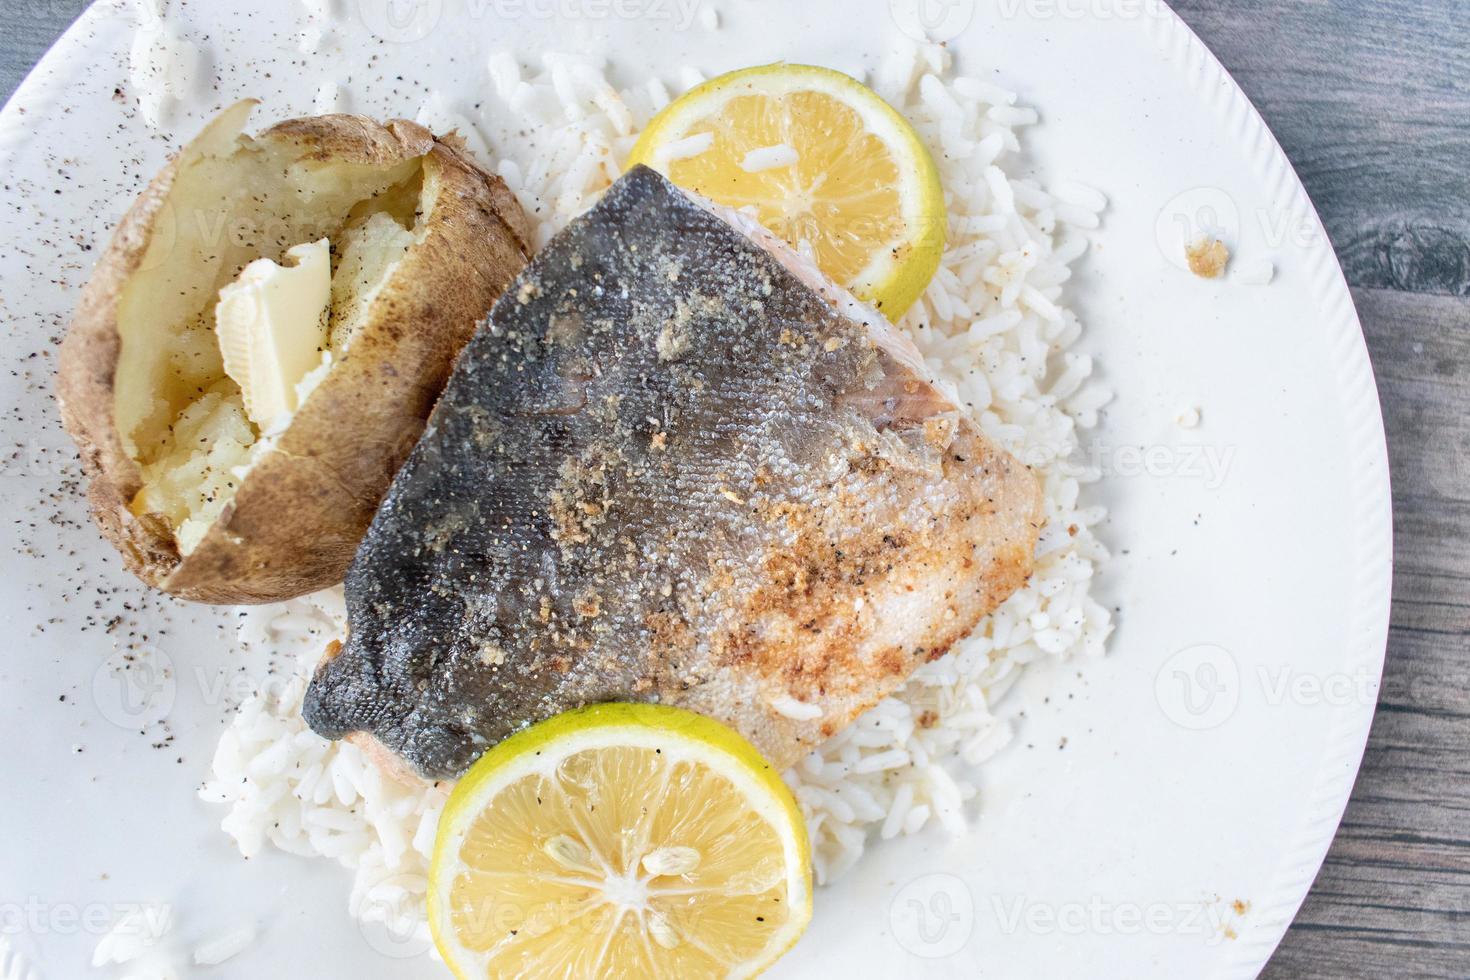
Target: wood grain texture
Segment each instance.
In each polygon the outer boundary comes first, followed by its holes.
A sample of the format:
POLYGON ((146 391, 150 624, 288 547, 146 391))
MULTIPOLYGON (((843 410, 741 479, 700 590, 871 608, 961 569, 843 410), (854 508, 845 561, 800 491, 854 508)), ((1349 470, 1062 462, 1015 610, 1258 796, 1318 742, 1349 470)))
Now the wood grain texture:
MULTIPOLYGON (((1262 111, 1302 176, 1344 261, 1364 324, 1384 406, 1394 482, 1396 565, 1391 635, 1380 705, 1361 774, 1336 841, 1309 898, 1264 975, 1272 980, 1338 980, 1357 977, 1470 978, 1470 508, 1470 134, 1470 10, 1459 0, 1181 0, 1175 6, 1218 55, 1262 111)), ((84 0, 0 0, 0 93, 6 97, 53 40, 86 5, 84 0)))
POLYGON ((89 6, 90 0, 0 0, 0 100, 7 100, 33 66, 73 21, 89 6))

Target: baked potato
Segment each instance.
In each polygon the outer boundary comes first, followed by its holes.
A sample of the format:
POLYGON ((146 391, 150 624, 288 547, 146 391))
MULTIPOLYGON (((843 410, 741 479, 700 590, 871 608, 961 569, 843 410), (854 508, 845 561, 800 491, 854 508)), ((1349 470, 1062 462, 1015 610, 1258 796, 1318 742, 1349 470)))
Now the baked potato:
MULTIPOLYGON (((95 521, 140 579, 174 596, 216 604, 278 601, 339 582, 395 471, 418 437, 462 345, 527 260, 532 239, 526 217, 505 184, 476 165, 454 135, 438 138, 413 122, 335 115, 283 121, 253 138, 242 133, 255 102, 246 100, 224 111, 153 180, 123 219, 86 288, 60 353, 58 391, 64 423, 80 449, 95 521), (303 270, 314 246, 322 311, 300 314, 321 337, 304 341, 290 333, 291 309, 252 336, 267 362, 274 343, 308 352, 316 366, 299 379, 283 372, 271 392, 227 366, 223 299, 296 263, 303 270), (254 386, 257 401, 289 411, 261 418, 247 396, 254 386)), ((228 321, 259 314, 258 294, 237 296, 228 321)))

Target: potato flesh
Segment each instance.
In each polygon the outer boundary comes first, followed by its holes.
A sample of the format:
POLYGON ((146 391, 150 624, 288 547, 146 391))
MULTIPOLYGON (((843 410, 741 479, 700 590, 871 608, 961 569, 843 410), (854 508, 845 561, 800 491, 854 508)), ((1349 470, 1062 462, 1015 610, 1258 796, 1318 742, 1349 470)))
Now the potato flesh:
POLYGON ((333 274, 329 328, 329 345, 334 352, 343 353, 350 343, 353 329, 362 323, 370 306, 390 276, 394 267, 414 242, 414 234, 385 212, 375 212, 348 232, 339 263, 333 274))
POLYGON ((145 484, 134 503, 134 509, 165 515, 173 526, 180 552, 186 554, 193 550, 233 496, 242 470, 250 463, 252 447, 257 444, 258 434, 246 415, 238 387, 219 383, 186 408, 174 425, 172 450, 144 468, 145 484))
MULTIPOLYGON (((251 261, 264 257, 280 262, 290 246, 326 237, 332 240, 334 258, 332 335, 334 354, 340 354, 372 302, 363 285, 374 295, 421 232, 415 213, 427 213, 421 159, 409 160, 390 168, 295 159, 295 148, 242 138, 228 152, 202 153, 183 159, 141 268, 127 283, 119 304, 118 325, 122 343, 117 363, 115 417, 124 445, 141 466, 143 486, 130 505, 134 512, 162 515, 173 529, 180 554, 189 554, 233 498, 252 461, 271 444, 247 418, 238 386, 225 375, 213 321, 219 291, 251 261)), ((306 378, 309 388, 321 382, 322 371, 306 378)))

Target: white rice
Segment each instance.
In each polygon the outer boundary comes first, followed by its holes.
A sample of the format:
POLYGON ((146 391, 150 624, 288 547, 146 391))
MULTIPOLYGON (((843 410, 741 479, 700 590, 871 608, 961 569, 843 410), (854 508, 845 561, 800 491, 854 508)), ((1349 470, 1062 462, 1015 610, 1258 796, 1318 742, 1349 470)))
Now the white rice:
POLYGON ((156 129, 170 124, 174 104, 189 94, 199 80, 203 55, 201 48, 181 33, 177 25, 165 16, 165 4, 139 3, 138 8, 139 24, 134 34, 129 55, 129 81, 137 94, 141 114, 146 124, 156 129))
POLYGON ((198 944, 193 951, 192 958, 195 965, 210 966, 221 964, 245 951, 257 938, 257 930, 253 923, 245 923, 198 944))
POLYGON ((0 980, 40 980, 40 974, 28 957, 14 946, 9 936, 0 931, 0 980))
MULTIPOLYGON (((1021 146, 1015 128, 1037 123, 1036 113, 990 82, 950 75, 945 49, 904 43, 868 81, 905 114, 934 149, 948 199, 951 239, 933 283, 902 322, 951 396, 971 409, 989 435, 1040 472, 1047 518, 1033 578, 948 656, 922 667, 897 694, 885 700, 785 774, 808 820, 819 882, 830 882, 857 862, 871 839, 918 833, 933 825, 961 834, 980 794, 978 768, 1012 740, 1013 724, 996 706, 1031 661, 1100 655, 1111 630, 1109 613, 1089 595, 1095 567, 1107 554, 1092 533, 1105 512, 1081 501, 1081 485, 1099 478, 1096 469, 1078 466, 1081 431, 1092 427, 1111 394, 1091 377, 1092 360, 1069 350, 1083 329, 1062 296, 1072 263, 1084 255, 1106 199, 1093 189, 1066 183, 1056 194, 1006 173, 1021 146)), ((268 844, 294 854, 330 856, 356 872, 349 910, 361 919, 387 922, 401 935, 424 926, 423 892, 442 791, 406 788, 386 778, 356 747, 316 737, 299 717, 303 691, 325 644, 344 632, 343 593, 336 589, 284 604, 240 610, 240 642, 275 668, 270 689, 242 704, 220 742, 202 797, 229 807, 222 826, 248 858, 268 844)), ((642 125, 671 98, 660 79, 617 91, 599 59, 550 53, 529 73, 509 54, 496 54, 487 67, 497 103, 482 110, 509 120, 518 138, 490 149, 497 168, 537 223, 538 245, 584 210, 616 176, 642 125)), ((420 118, 462 126, 483 147, 480 129, 433 93, 420 118)), ((809 706, 789 699, 773 709, 796 718, 809 706)), ((678 80, 683 89, 704 80, 698 70, 684 69, 678 80)))
POLYGON ((713 146, 714 138, 713 132, 706 132, 682 138, 671 142, 659 148, 655 156, 664 163, 668 163, 686 159, 697 156, 707 151, 713 146))
POLYGON ((782 143, 750 150, 743 157, 740 166, 745 172, 754 173, 776 168, 793 166, 799 159, 798 152, 788 144, 782 143))
POLYGON ((123 910, 97 942, 92 955, 91 964, 96 969, 115 965, 124 967, 127 973, 123 980, 143 980, 147 978, 173 980, 178 974, 171 935, 174 914, 171 906, 155 903, 142 903, 123 910))
POLYGON ((1236 263, 1230 274, 1230 280, 1245 285, 1255 285, 1260 286, 1269 285, 1274 278, 1275 272, 1274 262, 1267 258, 1257 258, 1244 260, 1236 263))
POLYGON ((823 712, 821 706, 801 701, 788 695, 782 695, 770 701, 770 707, 779 714, 788 718, 805 721, 814 720, 822 716, 823 712))

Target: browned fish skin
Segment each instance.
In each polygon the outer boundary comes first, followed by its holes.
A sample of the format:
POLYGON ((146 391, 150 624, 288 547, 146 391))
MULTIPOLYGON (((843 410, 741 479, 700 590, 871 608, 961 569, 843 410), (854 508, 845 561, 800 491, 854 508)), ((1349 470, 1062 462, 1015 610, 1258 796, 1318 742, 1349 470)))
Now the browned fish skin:
POLYGON ((543 250, 501 300, 463 355, 424 436, 398 475, 346 580, 351 633, 344 649, 322 663, 306 697, 306 720, 327 737, 368 732, 427 777, 456 777, 487 747, 519 728, 585 702, 655 699, 697 710, 733 725, 784 768, 899 685, 918 664, 943 654, 1027 579, 1041 517, 1039 487, 1028 469, 992 444, 915 370, 913 352, 882 322, 865 323, 842 315, 751 240, 648 169, 636 168, 543 250))

